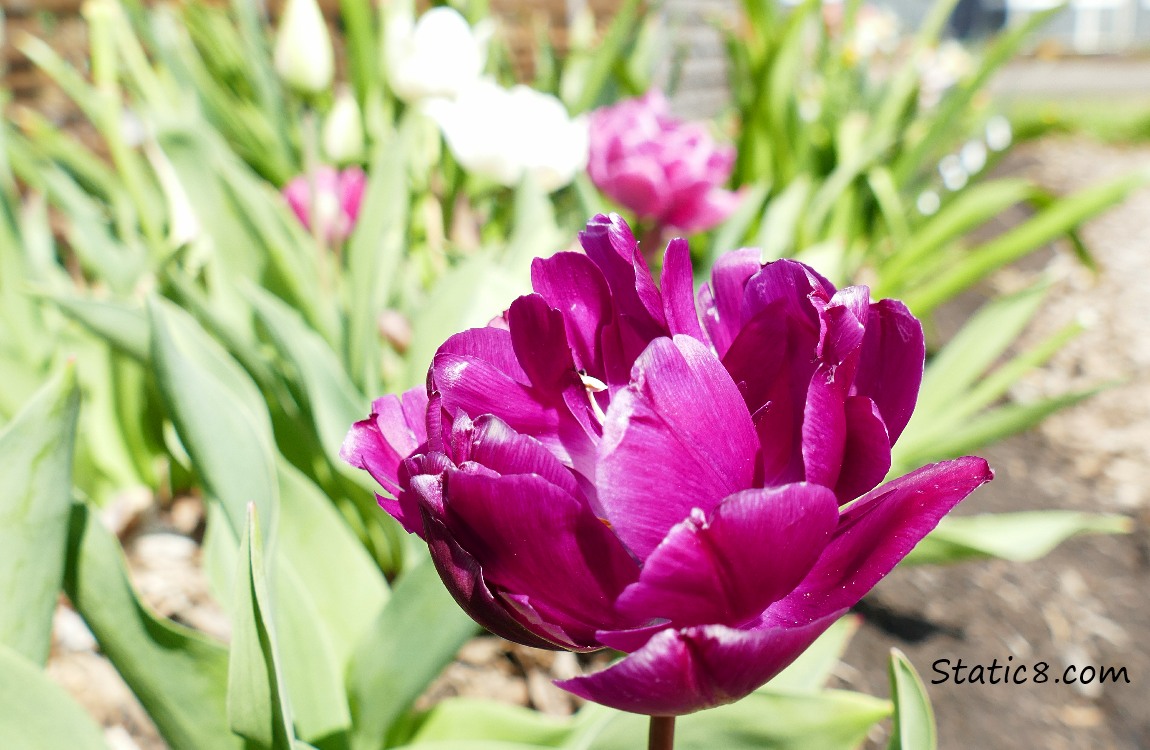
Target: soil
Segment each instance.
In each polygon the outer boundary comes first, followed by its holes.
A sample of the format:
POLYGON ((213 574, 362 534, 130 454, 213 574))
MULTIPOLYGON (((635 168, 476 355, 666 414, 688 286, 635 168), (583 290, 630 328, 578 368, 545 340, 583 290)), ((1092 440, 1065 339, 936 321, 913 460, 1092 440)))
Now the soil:
MULTIPOLYGON (((1024 564, 990 561, 895 570, 858 607, 864 622, 832 679, 833 686, 887 695, 886 658, 892 645, 904 650, 926 681, 940 677, 931 667, 940 658, 972 665, 1049 663, 1047 684, 955 684, 954 680, 928 686, 938 720, 941 750, 976 747, 991 750, 1150 748, 1150 649, 1150 599, 1150 334, 1150 190, 1142 190, 1120 208, 1089 224, 1082 233, 1101 265, 1098 275, 1089 273, 1060 247, 997 275, 992 285, 1014 289, 1041 271, 1056 278, 1055 288, 1028 339, 1036 342, 1075 318, 1090 323, 1088 330, 1014 390, 1018 399, 1061 393, 1067 389, 1121 381, 1099 395, 1046 421, 1040 428, 997 444, 983 453, 997 470, 997 479, 965 502, 958 512, 972 513, 1059 508, 1127 514, 1137 522, 1132 535, 1076 537, 1040 561, 1024 564), (1125 667, 1130 683, 1069 685, 1052 681, 1067 665, 1125 667)), ((141 508, 130 500, 110 514, 124 535, 134 578, 146 598, 164 614, 225 637, 227 622, 209 597, 192 536, 201 516, 197 501, 188 499, 163 515, 141 508)), ((419 702, 423 707, 450 695, 484 696, 564 715, 577 708, 578 701, 550 684, 550 676, 574 676, 583 666, 572 654, 537 653, 488 636, 470 642, 419 702)), ((57 620, 55 649, 48 670, 107 727, 109 744, 118 750, 164 748, 146 716, 96 648, 79 618, 62 604, 57 620)), ((1150 147, 1119 148, 1081 139, 1050 139, 1017 147, 1001 170, 1029 176, 1062 194, 1136 167, 1150 168, 1150 147)), ((978 294, 960 300, 939 322, 943 334, 978 303, 978 294)), ((884 748, 886 727, 879 726, 867 744, 884 748)))

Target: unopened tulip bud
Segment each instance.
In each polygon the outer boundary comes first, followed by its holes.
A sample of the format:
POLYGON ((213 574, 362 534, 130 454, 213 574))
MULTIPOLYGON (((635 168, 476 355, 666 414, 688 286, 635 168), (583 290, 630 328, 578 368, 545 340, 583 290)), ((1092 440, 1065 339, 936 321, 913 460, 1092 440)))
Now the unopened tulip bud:
POLYGON ((360 109, 353 94, 344 88, 337 96, 335 102, 324 123, 322 137, 323 148, 329 159, 338 164, 345 164, 359 160, 363 154, 365 145, 362 119, 360 109))
POLYGON ((281 78, 289 85, 302 93, 317 94, 331 88, 334 72, 334 55, 331 41, 324 18, 316 0, 287 0, 280 22, 274 50, 274 65, 281 78))

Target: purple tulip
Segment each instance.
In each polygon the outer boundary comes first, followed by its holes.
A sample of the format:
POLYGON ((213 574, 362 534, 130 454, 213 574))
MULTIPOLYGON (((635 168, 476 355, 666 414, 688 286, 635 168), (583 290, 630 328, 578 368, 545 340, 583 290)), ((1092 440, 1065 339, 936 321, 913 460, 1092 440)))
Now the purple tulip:
POLYGON ((339 171, 329 166, 320 166, 309 175, 300 175, 292 179, 283 189, 283 194, 298 219, 310 231, 313 227, 311 219, 314 210, 318 225, 318 234, 327 244, 342 243, 351 233, 357 220, 366 185, 366 176, 361 168, 349 167, 339 171))
POLYGON ((687 233, 706 230, 725 220, 737 207, 740 196, 721 187, 729 178, 734 165, 735 151, 733 147, 716 145, 705 124, 683 122, 671 116, 666 98, 658 91, 651 91, 642 97, 623 101, 592 113, 590 124, 590 151, 588 171, 592 180, 603 193, 635 213, 638 218, 654 222, 657 227, 672 227, 687 233))
POLYGON ((630 655, 603 671, 557 683, 588 700, 640 714, 678 715, 737 700, 773 678, 897 564, 953 506, 993 476, 984 459, 970 457, 934 464, 879 486, 891 465, 891 447, 910 418, 922 376, 925 351, 921 325, 899 301, 871 301, 867 287, 836 289, 807 265, 787 260, 761 265, 755 250, 725 255, 695 298, 686 241, 670 241, 657 286, 627 225, 617 216, 598 215, 580 236, 583 249, 533 261, 533 294, 519 298, 489 326, 449 337, 434 356, 426 386, 376 400, 371 418, 353 425, 341 452, 346 461, 369 472, 385 490, 379 503, 408 530, 426 540, 441 577, 462 608, 492 632, 528 646, 586 652, 608 647, 630 655))

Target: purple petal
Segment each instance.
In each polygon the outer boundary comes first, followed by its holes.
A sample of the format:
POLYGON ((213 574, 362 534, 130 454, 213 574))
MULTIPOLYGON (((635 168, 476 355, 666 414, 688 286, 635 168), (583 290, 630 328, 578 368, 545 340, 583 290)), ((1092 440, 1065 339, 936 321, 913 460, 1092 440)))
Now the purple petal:
POLYGON ((604 379, 605 375, 599 341, 602 329, 612 318, 611 295, 603 276, 596 265, 584 253, 562 252, 547 258, 536 258, 531 265, 533 289, 546 300, 547 304, 563 312, 567 338, 577 365, 594 377, 604 379))
POLYGON ((607 283, 618 312, 647 340, 665 334, 665 323, 660 296, 638 244, 626 223, 616 213, 609 216, 597 215, 588 222, 584 231, 579 234, 580 242, 588 256, 600 269, 607 283))
POLYGON ((779 260, 766 265, 747 280, 741 296, 740 320, 749 321, 762 310, 775 303, 782 303, 781 314, 805 323, 809 329, 811 337, 817 339, 820 324, 818 316, 819 309, 827 303, 835 293, 834 286, 805 264, 789 260, 779 260))
POLYGON ((744 197, 744 193, 731 191, 709 185, 704 190, 691 192, 679 197, 672 208, 664 214, 663 219, 666 224, 689 234, 708 230, 725 221, 738 207, 744 197))
POLYGON ((632 211, 641 218, 650 219, 658 217, 670 199, 665 186, 666 178, 661 167, 653 158, 637 155, 626 156, 613 166, 611 176, 602 182, 601 187, 608 196, 632 211))
POLYGON ((877 486, 891 469, 891 444, 886 427, 873 401, 866 397, 851 396, 846 399, 844 411, 846 420, 846 437, 841 468, 835 487, 835 493, 840 503, 846 503, 862 495, 877 486))
POLYGON ((373 401, 371 417, 353 424, 340 450, 340 458, 355 468, 365 469, 392 497, 398 493, 398 473, 400 463, 426 441, 425 417, 428 400, 425 387, 419 386, 399 395, 388 395, 373 401))
MULTIPOLYGON (((518 432, 533 435, 540 439, 556 435, 558 418, 554 410, 539 400, 528 386, 509 377, 506 371, 487 361, 468 356, 445 353, 441 350, 433 360, 430 380, 432 389, 441 395, 443 408, 453 416, 461 411, 474 419, 484 414, 495 414, 518 432)), ((500 329, 483 329, 495 331, 500 329)))
POLYGON ((427 506, 441 515, 443 506, 442 489, 442 478, 445 472, 454 465, 444 453, 433 452, 414 456, 405 460, 400 466, 399 475, 400 490, 395 500, 377 496, 380 507, 394 517, 407 532, 426 539, 426 533, 422 523, 421 507, 427 506))
POLYGON ((858 371, 855 376, 852 394, 867 396, 875 402, 889 433, 891 446, 895 443, 909 420, 915 404, 922 378, 925 349, 922 325, 900 301, 886 299, 871 305, 858 371))
POLYGON ((495 599, 484 578, 483 572, 476 560, 457 543, 449 533, 443 521, 427 509, 422 509, 423 524, 427 531, 427 540, 432 559, 445 586, 462 609, 479 624, 493 633, 511 641, 536 648, 558 650, 563 647, 537 636, 524 626, 495 599))
POLYGON ((873 490, 843 511, 834 537, 808 576, 792 593, 769 608, 764 619, 765 624, 801 624, 853 605, 902 560, 918 542, 930 532, 947 512, 979 486, 992 479, 993 473, 984 459, 965 457, 924 467, 873 490))
POLYGON ((596 479, 601 504, 618 535, 639 558, 645 559, 672 527, 687 517, 693 507, 709 513, 724 497, 751 486, 758 443, 749 414, 737 387, 707 346, 685 335, 654 340, 634 364, 631 385, 615 394, 606 416, 596 479))
POLYGON ((575 497, 579 497, 583 494, 571 471, 560 463, 544 445, 531 436, 517 433, 498 417, 484 414, 472 423, 468 422, 458 436, 453 436, 453 440, 460 439, 464 444, 459 446, 460 454, 456 459, 457 464, 471 462, 489 469, 499 475, 537 475, 575 497))
POLYGON ((673 335, 684 334, 705 342, 694 300, 693 277, 689 248, 687 242, 679 237, 669 243, 665 253, 660 285, 668 331, 673 335))
POLYGON ((628 712, 650 715, 680 715, 732 702, 746 696, 778 674, 816 640, 841 614, 835 613, 800 627, 741 630, 719 625, 709 625, 678 630, 665 630, 655 635, 644 647, 612 666, 595 674, 557 682, 558 686, 585 699, 628 712))
POLYGON ((807 390, 815 365, 810 356, 796 350, 796 341, 802 341, 807 330, 780 313, 782 302, 776 302, 762 310, 739 331, 723 358, 723 364, 737 385, 749 410, 759 439, 761 452, 756 484, 774 485, 802 481, 804 474, 801 447, 802 416, 807 390))
POLYGON ((513 593, 528 596, 547 621, 560 625, 578 645, 595 646, 595 630, 622 628, 632 624, 615 614, 612 604, 622 590, 638 577, 638 566, 608 527, 591 510, 589 506, 538 475, 518 475, 495 477, 460 470, 448 472, 445 496, 447 525, 454 538, 477 559, 489 583, 513 593))
POLYGON ((487 327, 470 329, 451 336, 437 349, 436 356, 449 354, 478 360, 492 365, 498 370, 521 384, 527 384, 530 380, 520 365, 515 353, 511 334, 505 327, 487 327))
POLYGON ((712 268, 710 284, 704 284, 699 293, 699 307, 703 312, 703 321, 711 343, 720 357, 724 356, 742 326, 741 306, 747 281, 762 268, 758 249, 741 249, 721 255, 712 268))
POLYGON ((532 385, 545 393, 559 397, 563 390, 573 387, 581 391, 582 387, 567 340, 563 317, 559 311, 551 309, 538 293, 517 298, 508 310, 507 317, 515 355, 532 385))
POLYGON ((698 510, 672 529, 660 545, 646 559, 639 580, 624 591, 615 605, 621 613, 638 621, 667 617, 677 627, 715 623, 738 626, 762 614, 767 606, 786 595, 806 576, 831 537, 838 520, 838 505, 831 490, 817 485, 793 484, 777 488, 745 490, 723 500, 708 519, 698 510))

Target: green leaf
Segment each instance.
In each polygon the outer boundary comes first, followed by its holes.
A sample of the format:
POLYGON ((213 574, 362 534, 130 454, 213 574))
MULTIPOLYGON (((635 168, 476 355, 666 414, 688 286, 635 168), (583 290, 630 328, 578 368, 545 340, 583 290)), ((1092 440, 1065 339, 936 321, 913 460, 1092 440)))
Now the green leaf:
POLYGON ((916 410, 924 413, 923 421, 929 422, 936 414, 949 407, 965 391, 983 376, 986 371, 1017 338, 1025 327, 1041 308, 1049 288, 1047 284, 1039 284, 1022 291, 995 299, 984 305, 970 318, 940 352, 930 360, 925 372, 916 410))
POLYGON ((347 349, 348 370, 353 380, 365 393, 381 392, 379 369, 380 336, 378 329, 378 316, 387 306, 406 243, 411 198, 407 172, 407 155, 417 141, 420 114, 412 111, 403 121, 398 134, 378 142, 371 164, 370 177, 364 196, 358 222, 348 244, 347 255, 348 300, 347 349))
POLYGON ((381 572, 331 503, 307 477, 284 460, 277 463, 282 510, 277 535, 277 556, 290 562, 302 586, 314 601, 318 619, 326 625, 342 673, 350 661, 354 646, 360 642, 388 599, 388 587, 381 572))
MULTIPOLYGON (((676 750, 686 750, 853 750, 860 745, 873 725, 890 715, 890 703, 862 694, 843 691, 824 691, 816 694, 772 694, 757 692, 735 703, 681 717, 676 722, 676 750)), ((565 747, 601 750, 632 750, 644 745, 647 729, 647 717, 610 711, 597 706, 587 706, 577 717, 588 724, 588 729, 575 735, 565 747)))
POLYGON ((625 0, 617 8, 611 23, 598 45, 583 78, 581 87, 577 96, 569 108, 572 115, 579 114, 592 108, 597 104, 605 88, 611 73, 630 46, 640 28, 641 6, 640 0, 625 0))
POLYGON ((233 632, 228 675, 227 716, 232 729, 258 747, 268 750, 291 750, 294 739, 291 716, 271 613, 269 588, 267 583, 259 527, 258 512, 253 504, 249 506, 238 561, 232 622, 233 632))
POLYGON ((1012 513, 946 517, 937 528, 917 545, 905 560, 905 564, 946 564, 974 559, 997 558, 1020 562, 1029 562, 1043 557, 1064 541, 1079 534, 1096 533, 1112 534, 1129 533, 1133 528, 1132 520, 1122 515, 1096 514, 1059 510, 1044 510, 1012 513))
POLYGON ((918 315, 924 315, 981 280, 995 270, 1021 258, 1069 232, 1083 222, 1121 202, 1135 189, 1146 184, 1150 177, 1150 172, 1140 171, 1097 186, 1090 187, 1053 203, 1029 220, 982 245, 969 251, 952 267, 911 291, 906 297, 906 304, 918 315))
POLYGON ((44 664, 49 652, 52 618, 63 578, 71 493, 72 461, 79 402, 74 365, 68 366, 37 391, 33 398, 0 433, 0 602, 0 642, 33 663, 44 664))
POLYGON ((142 704, 166 742, 173 748, 243 749, 243 742, 230 731, 226 719, 226 692, 229 654, 224 646, 192 630, 157 616, 140 601, 129 581, 125 561, 116 538, 80 503, 72 507, 67 572, 64 584, 67 595, 96 638, 102 653, 109 659, 142 704))
POLYGON ((237 539, 243 528, 247 505, 254 502, 266 524, 271 525, 277 512, 278 497, 274 463, 274 443, 264 400, 250 378, 186 312, 163 300, 154 299, 148 303, 152 324, 152 354, 159 389, 181 439, 208 493, 220 501, 237 539))
POLYGON ((889 667, 894 712, 892 734, 887 750, 937 750, 937 734, 933 711, 925 687, 910 661, 901 651, 892 648, 889 667))
POLYGON ((127 304, 95 300, 73 295, 48 294, 44 297, 55 305, 59 310, 117 349, 139 362, 148 362, 150 358, 150 340, 149 321, 143 310, 127 304))
POLYGON ((454 740, 504 741, 535 746, 558 747, 569 737, 573 729, 571 720, 547 715, 522 707, 485 700, 462 698, 451 698, 438 703, 420 719, 419 727, 411 739, 412 744, 454 740))
POLYGON ((428 559, 404 573, 393 588, 390 599, 365 637, 357 644, 348 679, 348 684, 355 730, 352 740, 352 750, 379 750, 391 727, 433 680, 452 660, 463 643, 476 634, 478 627, 459 607, 440 581, 434 566, 428 559))
POLYGON ((716 231, 711 244, 710 255, 711 266, 723 254, 742 246, 743 241, 755 220, 760 217, 763 209, 763 203, 770 191, 770 185, 761 181, 746 190, 737 208, 731 215, 716 231))
POLYGON ((785 190, 774 196, 768 201, 759 232, 754 244, 761 247, 760 262, 764 263, 780 259, 795 252, 799 224, 813 189, 813 182, 810 175, 804 173, 792 180, 785 190))
POLYGON ((50 679, 31 662, 0 642, 0 712, 0 747, 24 750, 108 750, 102 731, 91 718, 66 691, 50 679))
POLYGON ((336 355, 320 335, 306 325, 301 316, 277 298, 255 285, 247 285, 244 290, 257 316, 267 330, 280 353, 295 369, 319 437, 330 460, 337 466, 342 465, 338 451, 351 424, 363 417, 369 401, 358 390, 348 377, 336 355))
POLYGON ((816 693, 822 689, 840 660, 851 639, 861 624, 861 620, 858 616, 849 615, 841 618, 825 632, 789 666, 759 690, 768 693, 816 693))

